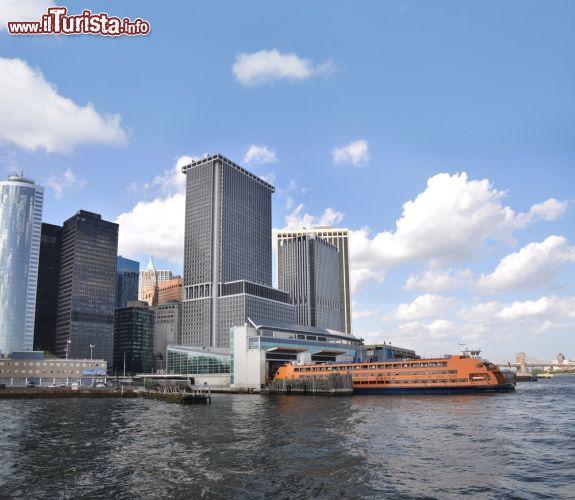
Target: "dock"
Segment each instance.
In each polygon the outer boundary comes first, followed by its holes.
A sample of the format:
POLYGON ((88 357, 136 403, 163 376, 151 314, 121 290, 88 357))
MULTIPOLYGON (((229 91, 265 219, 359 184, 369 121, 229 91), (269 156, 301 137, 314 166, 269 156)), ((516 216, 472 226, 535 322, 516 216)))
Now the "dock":
POLYGON ((83 388, 74 389, 68 388, 50 388, 40 387, 36 388, 22 387, 9 387, 0 389, 0 399, 30 399, 53 398, 135 398, 139 394, 133 389, 113 389, 83 388))
POLYGON ((141 391, 137 394, 143 398, 156 400, 170 403, 187 404, 211 404, 211 394, 210 390, 197 389, 180 386, 157 386, 152 389, 145 391, 141 391))
POLYGON ((351 374, 331 374, 324 377, 314 377, 307 379, 287 380, 289 379, 272 380, 266 389, 261 390, 261 394, 277 394, 300 395, 313 395, 344 396, 353 395, 353 386, 351 374))

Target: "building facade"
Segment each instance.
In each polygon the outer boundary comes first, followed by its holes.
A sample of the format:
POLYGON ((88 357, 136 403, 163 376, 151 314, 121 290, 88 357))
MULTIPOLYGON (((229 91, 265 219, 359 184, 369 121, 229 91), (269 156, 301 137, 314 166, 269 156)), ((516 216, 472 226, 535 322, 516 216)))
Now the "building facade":
POLYGON ((168 270, 156 270, 153 260, 152 254, 150 254, 149 261, 146 269, 140 272, 138 295, 138 300, 148 302, 148 305, 152 306, 157 305, 158 297, 158 286, 165 281, 170 280, 173 278, 172 272, 168 270))
POLYGON ((246 323, 248 316, 263 314, 270 317, 295 318, 295 313, 286 294, 272 288, 271 220, 271 196, 274 191, 273 186, 221 155, 212 155, 184 166, 182 170, 186 175, 186 194, 184 272, 184 288, 182 312, 182 344, 205 347, 229 347, 229 326, 246 323))
POLYGON ((47 386, 53 384, 83 383, 85 385, 91 385, 98 382, 105 382, 107 373, 107 364, 105 360, 93 359, 70 359, 48 358, 44 357, 44 353, 40 351, 28 351, 24 352, 14 352, 12 358, 0 358, 0 382, 8 386, 22 386, 29 382, 33 382, 40 386, 47 386))
POLYGON ((124 371, 124 365, 126 373, 151 373, 154 367, 154 311, 144 301, 129 301, 128 307, 114 310, 114 368, 118 374, 124 371))
POLYGON ((166 352, 169 345, 176 345, 181 344, 181 301, 171 301, 155 307, 154 328, 154 348, 155 370, 166 370, 166 352))
POLYGON ((352 330, 351 294, 349 274, 349 230, 342 228, 336 228, 329 226, 312 226, 314 227, 280 231, 277 235, 277 239, 278 257, 281 250, 282 243, 295 237, 312 234, 326 241, 337 248, 339 253, 340 269, 340 277, 341 281, 340 290, 341 317, 342 331, 350 334, 352 330))
POLYGON ((127 307, 127 301, 138 300, 139 282, 139 262, 119 256, 117 257, 116 278, 116 291, 115 308, 120 308, 127 307))
POLYGON ((283 239, 278 246, 278 288, 289 293, 290 299, 296 310, 296 322, 302 325, 322 327, 338 331, 343 331, 341 309, 341 271, 339 254, 337 248, 326 241, 312 234, 307 234, 288 239, 283 239))
POLYGON ((88 358, 91 354, 112 364, 113 355, 114 314, 116 282, 116 264, 118 237, 118 224, 103 220, 99 214, 81 210, 63 224, 60 257, 60 267, 58 285, 58 302, 55 350, 58 357, 88 358))
POLYGON ((60 257, 62 228, 57 225, 42 223, 37 293, 36 304, 36 313, 34 335, 34 350, 55 353, 55 346, 57 319, 58 293, 58 283, 60 267, 60 257))
POLYGON ((169 280, 164 281, 158 285, 158 297, 157 301, 158 305, 166 303, 172 301, 181 301, 183 292, 183 279, 181 276, 177 276, 169 280))
POLYGON ((41 225, 44 188, 21 176, 10 176, 7 181, 0 182, 0 355, 7 356, 16 351, 29 351, 33 350, 35 314, 41 232, 41 225))
POLYGON ((230 355, 232 360, 231 387, 237 390, 260 390, 272 379, 279 367, 289 362, 318 363, 353 362, 361 345, 361 340, 353 336, 323 328, 282 324, 271 320, 260 323, 251 322, 247 325, 234 327, 231 333, 231 342, 230 355))

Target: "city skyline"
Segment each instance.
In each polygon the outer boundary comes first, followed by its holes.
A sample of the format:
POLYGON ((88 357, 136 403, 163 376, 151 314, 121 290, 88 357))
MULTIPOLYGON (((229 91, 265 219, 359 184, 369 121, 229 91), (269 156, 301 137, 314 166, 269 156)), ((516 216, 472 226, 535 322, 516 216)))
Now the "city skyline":
POLYGON ((21 169, 46 189, 43 221, 57 224, 79 209, 94 211, 120 224, 120 253, 143 264, 149 251, 158 256, 158 267, 183 273, 184 179, 178 168, 203 154, 220 151, 276 185, 272 225, 275 230, 317 224, 349 227, 354 333, 371 343, 386 340, 432 355, 455 351, 459 342, 482 348, 489 359, 502 359, 520 351, 551 359, 560 351, 572 358, 575 352, 574 227, 575 182, 573 127, 575 73, 567 61, 575 38, 572 32, 573 8, 566 3, 523 5, 517 1, 498 6, 496 23, 490 7, 448 3, 432 8, 418 2, 400 1, 383 4, 366 3, 361 15, 350 7, 317 2, 300 15, 303 4, 270 8, 262 4, 222 7, 179 3, 177 20, 150 4, 102 2, 99 8, 110 13, 149 19, 152 28, 149 37, 106 39, 99 37, 11 37, 0 27, 2 115, 20 117, 0 122, 0 171, 2 178, 21 169), (230 36, 206 47, 209 26, 216 20, 230 36), (190 19, 198 21, 185 42, 173 34, 185 30, 190 19), (329 8, 331 24, 316 36, 329 8), (109 79, 111 73, 119 76, 111 93, 109 79), (265 24, 258 21, 258 11, 267 12, 265 24))

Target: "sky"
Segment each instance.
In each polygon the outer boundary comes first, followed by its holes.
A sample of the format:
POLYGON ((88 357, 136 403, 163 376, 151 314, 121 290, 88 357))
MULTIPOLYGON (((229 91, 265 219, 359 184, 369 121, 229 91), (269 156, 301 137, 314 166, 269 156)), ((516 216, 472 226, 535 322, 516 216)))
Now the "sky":
POLYGON ((209 2, 189 1, 59 2, 76 15, 84 9, 150 22, 151 32, 145 36, 68 35, 10 36, 6 21, 41 18, 52 0, 0 0, 0 177, 21 171, 46 188, 43 221, 59 225, 81 208, 120 223, 119 253, 144 265, 152 251, 157 267, 182 273, 185 196, 181 165, 206 154, 220 153, 274 184, 273 230, 321 223, 350 228, 354 334, 370 342, 386 341, 430 356, 458 352, 460 342, 479 349, 492 361, 512 360, 519 351, 549 361, 560 352, 575 359, 575 64, 575 3, 568 1, 373 1, 209 2))

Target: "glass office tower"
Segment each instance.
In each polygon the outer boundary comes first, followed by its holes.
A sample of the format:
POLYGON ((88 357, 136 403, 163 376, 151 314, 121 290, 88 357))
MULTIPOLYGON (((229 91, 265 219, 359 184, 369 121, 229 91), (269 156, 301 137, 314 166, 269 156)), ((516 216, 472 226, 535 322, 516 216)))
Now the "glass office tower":
POLYGON ((43 196, 44 188, 21 176, 10 176, 7 181, 0 182, 0 355, 5 356, 9 355, 14 351, 27 351, 33 349, 36 293, 37 287, 43 196))
POLYGON ((138 298, 139 274, 139 262, 119 256, 117 258, 116 291, 116 308, 122 308, 127 307, 128 301, 137 300, 138 298))

